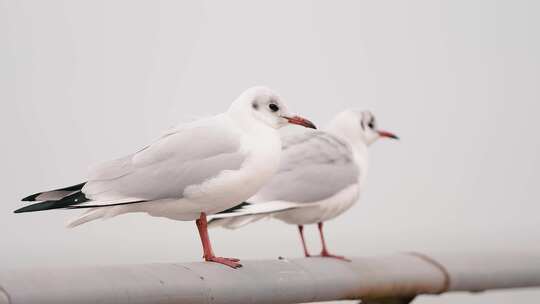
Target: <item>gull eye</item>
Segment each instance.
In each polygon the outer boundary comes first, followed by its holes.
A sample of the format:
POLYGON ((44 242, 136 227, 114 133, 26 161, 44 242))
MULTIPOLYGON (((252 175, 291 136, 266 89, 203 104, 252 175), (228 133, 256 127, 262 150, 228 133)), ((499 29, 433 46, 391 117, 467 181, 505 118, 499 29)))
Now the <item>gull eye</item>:
POLYGON ((371 120, 368 124, 368 126, 370 129, 374 129, 375 127, 375 125, 374 120, 371 120))
POLYGON ((280 109, 279 108, 276 104, 271 103, 270 105, 269 103, 269 107, 272 112, 276 112, 280 109))

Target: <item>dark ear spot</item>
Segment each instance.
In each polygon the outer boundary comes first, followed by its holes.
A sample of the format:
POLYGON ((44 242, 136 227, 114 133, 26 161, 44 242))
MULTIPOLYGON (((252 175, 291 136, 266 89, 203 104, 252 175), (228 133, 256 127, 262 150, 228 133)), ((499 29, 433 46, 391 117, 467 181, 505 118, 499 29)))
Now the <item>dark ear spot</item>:
POLYGON ((259 108, 259 103, 258 105, 257 101, 253 101, 252 103, 252 107, 253 109, 258 110, 259 108))
POLYGON ((364 132, 365 130, 365 126, 363 118, 361 121, 361 127, 364 132))

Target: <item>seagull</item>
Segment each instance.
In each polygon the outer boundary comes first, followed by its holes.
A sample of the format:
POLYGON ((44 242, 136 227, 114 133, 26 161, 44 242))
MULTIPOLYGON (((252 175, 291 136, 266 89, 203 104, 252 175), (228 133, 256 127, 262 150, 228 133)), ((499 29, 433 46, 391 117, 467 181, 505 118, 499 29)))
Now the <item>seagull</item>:
POLYGON ((265 217, 273 217, 290 224, 297 225, 305 256, 310 257, 304 237, 304 225, 317 224, 322 245, 321 256, 348 260, 344 257, 332 254, 328 251, 323 232, 323 223, 338 216, 350 208, 359 198, 362 191, 368 168, 368 147, 380 138, 399 139, 395 134, 378 129, 374 115, 368 111, 346 110, 334 117, 323 131, 309 131, 298 134, 282 136, 282 156, 279 170, 261 190, 246 202, 212 216, 209 225, 213 227, 219 226, 231 229, 235 229, 265 217))
POLYGON ((227 209, 252 196, 269 180, 279 167, 281 144, 278 129, 289 124, 294 124, 315 129, 314 124, 302 117, 290 114, 282 99, 278 94, 266 87, 254 87, 245 91, 234 101, 226 112, 178 126, 162 135, 158 140, 133 154, 101 164, 91 169, 87 181, 73 186, 37 193, 26 197, 22 201, 38 202, 13 211, 19 213, 55 209, 86 209, 85 213, 70 222, 67 227, 74 227, 99 218, 107 218, 131 212, 142 212, 153 216, 185 221, 195 220, 202 244, 204 260, 222 264, 235 268, 241 267, 239 259, 214 256, 207 229, 207 216, 227 209))

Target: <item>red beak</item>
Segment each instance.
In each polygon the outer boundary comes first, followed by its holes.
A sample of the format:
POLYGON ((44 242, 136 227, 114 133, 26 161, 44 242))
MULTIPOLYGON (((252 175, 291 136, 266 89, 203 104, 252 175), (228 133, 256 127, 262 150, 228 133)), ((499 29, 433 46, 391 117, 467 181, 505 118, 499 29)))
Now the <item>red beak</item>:
POLYGON ((283 118, 287 119, 290 124, 294 124, 303 126, 307 128, 317 129, 315 125, 310 121, 304 118, 299 116, 295 116, 289 117, 283 116, 283 118))
POLYGON ((399 140, 399 137, 394 134, 390 132, 380 130, 378 131, 377 131, 380 137, 385 137, 394 139, 399 140))

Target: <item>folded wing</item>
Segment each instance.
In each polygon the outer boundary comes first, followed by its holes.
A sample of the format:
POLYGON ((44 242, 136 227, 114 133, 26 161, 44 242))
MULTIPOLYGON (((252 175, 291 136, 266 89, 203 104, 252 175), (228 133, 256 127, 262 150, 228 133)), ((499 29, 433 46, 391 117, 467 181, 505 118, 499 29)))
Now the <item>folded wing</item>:
POLYGON ((281 164, 278 172, 271 180, 250 202, 271 201, 283 201, 301 203, 307 203, 320 201, 330 197, 349 186, 358 182, 359 170, 354 161, 351 149, 344 141, 327 133, 319 131, 315 131, 283 138, 283 147, 281 164))
POLYGON ((169 133, 152 144, 131 156, 103 164, 91 172, 88 182, 82 190, 90 200, 97 201, 130 200, 134 199, 144 201, 172 198, 183 198, 185 189, 190 186, 200 184, 216 176, 225 170, 238 170, 247 156, 240 149, 239 137, 230 130, 217 123, 190 128, 184 128, 169 133))

